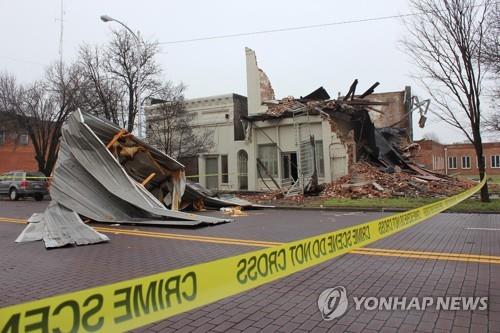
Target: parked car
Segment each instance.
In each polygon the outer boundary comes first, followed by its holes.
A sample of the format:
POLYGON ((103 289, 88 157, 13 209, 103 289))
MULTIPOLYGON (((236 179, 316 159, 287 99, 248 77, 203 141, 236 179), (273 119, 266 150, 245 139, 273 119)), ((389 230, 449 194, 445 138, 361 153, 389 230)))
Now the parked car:
POLYGON ((40 172, 20 171, 12 171, 4 174, 0 175, 0 195, 8 195, 11 200, 17 200, 23 197, 32 197, 36 200, 39 201, 43 200, 44 195, 48 195, 48 182, 44 174, 40 172))

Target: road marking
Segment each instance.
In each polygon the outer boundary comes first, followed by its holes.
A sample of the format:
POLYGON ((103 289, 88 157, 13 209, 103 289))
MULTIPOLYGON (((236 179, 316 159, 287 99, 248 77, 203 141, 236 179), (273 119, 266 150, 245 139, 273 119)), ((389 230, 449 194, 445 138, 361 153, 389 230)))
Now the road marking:
POLYGON ((6 222, 13 223, 26 224, 27 222, 26 220, 22 220, 11 218, 13 219, 9 218, 0 218, 0 222, 6 222))
POLYGON ((480 230, 495 231, 500 231, 500 228, 479 228, 472 227, 468 228, 465 229, 469 230, 480 230))
POLYGON ((423 255, 442 256, 449 256, 465 258, 485 259, 485 258, 489 259, 500 260, 500 256, 490 256, 486 255, 468 254, 461 253, 443 252, 417 251, 393 249, 367 248, 360 248, 359 250, 367 251, 382 252, 395 253, 423 255))
POLYGON ((149 234, 153 235, 156 234, 174 236, 176 237, 181 236, 196 239, 220 240, 227 241, 236 241, 244 243, 254 243, 265 244, 269 246, 277 246, 285 243, 252 240, 232 238, 228 238, 211 236, 201 236, 185 234, 168 233, 158 232, 154 232, 138 229, 123 229, 119 228, 99 227, 93 227, 102 230, 107 230, 113 233, 115 230, 124 231, 137 231, 145 234, 149 234))
MULTIPOLYGON (((278 242, 274 242, 251 240, 231 238, 204 236, 200 236, 185 234, 154 232, 137 229, 126 229, 120 228, 100 227, 94 226, 93 228, 98 231, 103 232, 126 235, 133 236, 168 239, 185 240, 221 244, 238 245, 258 247, 269 247, 282 245, 284 243, 278 242)), ((0 222, 16 223, 21 224, 27 224, 26 220, 14 218, 0 218, 0 222)))
MULTIPOLYGON (((445 252, 430 252, 403 250, 372 248, 360 248, 349 252, 353 254, 379 256, 410 258, 418 259, 439 260, 500 264, 500 256, 477 255, 445 252)), ((184 234, 153 232, 136 229, 129 229, 102 227, 93 227, 98 231, 132 236, 156 238, 171 239, 221 244, 250 246, 257 247, 269 247, 281 245, 285 243, 228 238, 203 236, 199 236, 184 234)), ((4 218, 0 217, 0 222, 5 222, 23 224, 27 223, 25 219, 9 218, 4 218)))
POLYGON ((454 261, 483 263, 500 264, 500 256, 474 255, 469 254, 432 252, 411 251, 386 249, 366 248, 360 248, 349 252, 354 254, 369 255, 394 257, 411 258, 419 259, 440 260, 454 261))
POLYGON ((183 234, 166 233, 158 232, 151 232, 142 230, 134 229, 135 230, 116 228, 94 227, 97 231, 107 232, 110 233, 119 234, 156 238, 162 238, 203 242, 223 244, 239 245, 259 247, 269 247, 281 245, 282 243, 238 239, 226 238, 215 237, 199 236, 195 236, 183 234))

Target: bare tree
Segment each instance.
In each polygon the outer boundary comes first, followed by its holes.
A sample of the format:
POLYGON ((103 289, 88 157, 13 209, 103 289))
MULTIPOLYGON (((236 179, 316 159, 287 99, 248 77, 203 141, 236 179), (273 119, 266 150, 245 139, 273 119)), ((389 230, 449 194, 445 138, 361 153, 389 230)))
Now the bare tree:
MULTIPOLYGON (((475 0, 410 0, 412 5, 418 15, 413 16, 407 24, 409 37, 403 42, 408 53, 423 73, 420 79, 434 100, 433 104, 438 109, 433 111, 441 120, 461 130, 468 139, 474 145, 481 181, 485 176, 485 163, 483 157, 483 152, 481 132, 481 98, 486 68, 482 64, 485 46, 484 37, 490 28, 487 18, 492 9, 492 0, 484 0, 480 2, 475 0)), ((489 201, 488 188, 486 184, 481 190, 481 202, 489 201)))
POLYGON ((18 84, 13 76, 6 74, 0 75, 0 111, 17 121, 18 128, 26 130, 33 143, 38 169, 46 175, 50 175, 56 161, 62 125, 72 111, 76 110, 78 106, 79 96, 80 74, 78 69, 74 66, 66 67, 58 62, 47 69, 44 81, 37 81, 30 85, 26 86, 18 84))
POLYGON ((500 116, 497 111, 500 107, 500 86, 498 83, 500 79, 500 47, 499 43, 500 27, 500 5, 496 2, 487 18, 490 29, 488 29, 485 35, 484 42, 485 46, 484 51, 484 55, 481 60, 483 65, 490 69, 490 80, 493 86, 490 90, 491 92, 491 99, 493 112, 485 116, 484 123, 484 128, 489 131, 496 133, 500 132, 500 116))
MULTIPOLYGON (((480 59, 484 65, 490 67, 493 75, 497 80, 500 75, 500 47, 499 43, 500 25, 500 5, 497 3, 492 3, 491 8, 492 9, 488 12, 487 19, 488 28, 485 32, 484 43, 484 53, 481 59, 480 59)), ((498 86, 497 91, 498 93, 498 86)))
POLYGON ((493 113, 487 117, 484 121, 484 126, 486 130, 493 132, 500 132, 500 114, 496 113, 493 113))
POLYGON ((422 137, 423 139, 435 141, 435 142, 440 143, 440 140, 437 134, 433 132, 426 132, 428 133, 424 133, 422 137))
POLYGON ((114 30, 112 33, 112 39, 104 51, 104 64, 105 70, 109 73, 111 78, 124 87, 126 99, 126 118, 123 119, 129 132, 133 131, 136 118, 139 111, 137 107, 137 101, 140 95, 143 100, 158 93, 162 86, 161 76, 161 68, 158 63, 154 59, 159 50, 158 43, 141 40, 141 54, 137 55, 136 43, 133 37, 126 29, 121 30, 114 30), (137 58, 140 57, 140 67, 137 66, 137 58))
POLYGON ((147 136, 150 143, 156 146, 170 156, 176 159, 182 159, 191 158, 207 151, 213 145, 213 131, 207 128, 196 127, 194 123, 196 113, 186 111, 183 94, 185 87, 182 85, 173 86, 170 82, 163 87, 162 92, 159 96, 162 102, 155 105, 152 109, 148 118, 148 123, 147 136))
POLYGON ((105 69, 103 52, 96 46, 92 46, 88 44, 84 44, 80 47, 79 54, 78 64, 81 69, 83 80, 81 86, 81 100, 82 104, 81 108, 99 117, 102 117, 119 125, 124 125, 122 114, 124 93, 125 95, 124 87, 115 80, 114 81, 105 69))

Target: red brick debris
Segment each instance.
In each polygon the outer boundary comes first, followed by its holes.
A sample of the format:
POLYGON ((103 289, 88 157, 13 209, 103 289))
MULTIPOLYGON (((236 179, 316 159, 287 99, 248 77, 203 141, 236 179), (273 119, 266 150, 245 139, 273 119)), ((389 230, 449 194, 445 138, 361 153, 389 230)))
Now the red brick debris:
POLYGON ((364 162, 360 162, 352 166, 352 171, 347 175, 339 178, 328 184, 320 195, 321 197, 330 198, 376 198, 399 197, 445 197, 453 195, 473 186, 474 183, 442 175, 437 176, 435 180, 426 179, 420 176, 402 171, 398 172, 388 173, 381 171, 376 167, 364 162))
MULTIPOLYGON (((428 177, 402 170, 397 170, 391 173, 385 172, 378 168, 366 162, 359 162, 353 165, 349 174, 339 178, 332 182, 324 185, 324 189, 319 195, 320 198, 349 198, 347 199, 370 198, 409 197, 413 198, 418 197, 445 197, 453 195, 473 186, 474 182, 437 174, 428 177)), ((284 197, 282 191, 273 191, 255 195, 239 195, 239 196, 256 203, 294 204, 299 204, 303 203, 309 199, 314 201, 316 197, 306 197, 299 195, 288 197, 284 197)))

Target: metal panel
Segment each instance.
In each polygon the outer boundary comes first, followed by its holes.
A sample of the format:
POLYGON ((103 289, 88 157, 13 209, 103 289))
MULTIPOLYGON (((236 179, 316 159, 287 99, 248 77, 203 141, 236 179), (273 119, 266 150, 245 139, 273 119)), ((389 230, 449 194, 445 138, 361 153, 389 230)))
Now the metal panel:
MULTIPOLYGON (((43 238, 47 247, 56 247, 72 244, 80 245, 103 241, 103 236, 81 222, 79 214, 99 222, 168 225, 183 225, 188 226, 229 222, 232 219, 222 219, 169 210, 143 186, 131 178, 107 148, 103 141, 114 136, 120 130, 115 126, 92 116, 84 115, 78 111, 72 114, 62 128, 62 133, 59 156, 52 174, 51 197, 53 201, 41 218, 33 217, 33 221, 17 239, 23 241, 40 239, 41 227, 31 225, 44 223, 43 238)), ((180 195, 184 193, 186 181, 182 164, 151 147, 151 151, 156 160, 169 170, 177 172, 178 177, 171 177, 169 187, 180 195)), ((145 143, 140 142, 141 146, 149 148, 145 143)))

